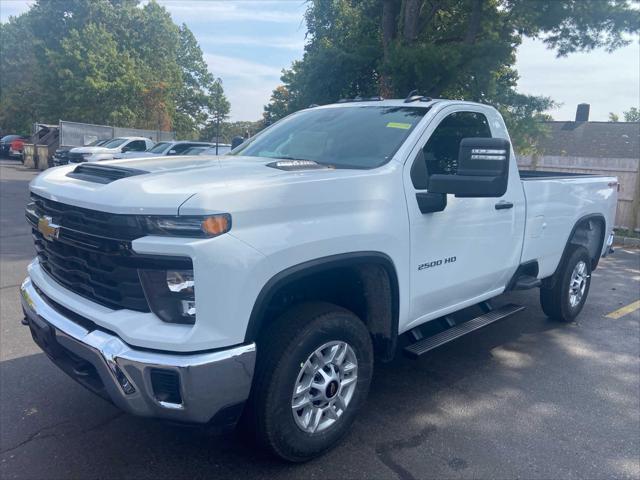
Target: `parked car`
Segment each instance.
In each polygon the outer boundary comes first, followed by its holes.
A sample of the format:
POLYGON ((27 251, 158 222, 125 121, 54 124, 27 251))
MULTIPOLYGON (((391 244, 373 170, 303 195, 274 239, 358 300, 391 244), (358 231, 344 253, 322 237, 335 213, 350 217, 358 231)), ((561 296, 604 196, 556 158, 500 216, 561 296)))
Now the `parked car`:
POLYGON ((11 141, 8 154, 9 158, 22 158, 23 151, 25 142, 29 140, 25 137, 20 137, 11 141))
POLYGON ((5 157, 10 157, 10 149, 11 143, 15 140, 21 139, 26 140, 27 138, 20 135, 11 134, 13 135, 6 135, 0 139, 0 156, 5 157))
POLYGON ((205 149, 198 153, 198 155, 224 155, 230 152, 231 150, 231 145, 229 144, 219 144, 216 153, 216 149, 215 145, 211 147, 205 149))
MULTIPOLYGON (((249 140, 220 162, 218 158, 137 159, 61 167, 43 172, 30 183, 32 201, 25 212, 34 234, 37 254, 21 287, 24 313, 34 341, 69 375, 129 413, 174 421, 226 426, 234 424, 242 414, 262 445, 288 461, 305 461, 326 451, 342 440, 366 399, 375 361, 390 361, 399 348, 413 358, 454 339, 521 311, 525 307, 493 299, 510 290, 539 288, 542 309, 552 320, 571 323, 585 306, 593 271, 611 246, 618 184, 616 177, 552 172, 520 172, 501 113, 486 104, 413 97, 406 100, 376 100, 338 103, 295 112, 249 140)), ((417 393, 406 389, 407 403, 417 393)))
POLYGON ((70 150, 68 155, 70 163, 91 162, 109 160, 113 159, 115 155, 127 152, 143 152, 151 148, 155 143, 149 139, 142 137, 117 137, 112 139, 100 146, 91 146, 77 147, 70 150))
POLYGON ((160 142, 156 144, 151 148, 143 152, 127 152, 116 157, 119 158, 136 158, 145 157, 166 156, 185 155, 187 150, 194 147, 207 147, 212 145, 211 143, 190 141, 168 141, 164 142, 160 142))
POLYGON ((205 146, 193 147, 184 152, 184 155, 191 155, 189 156, 198 155, 224 155, 230 151, 230 146, 227 144, 219 144, 216 150, 215 144, 214 146, 205 146))
POLYGON ((209 147, 201 146, 197 147, 192 147, 185 151, 184 151, 183 155, 188 156, 194 156, 199 155, 203 152, 209 149, 209 147))
MULTIPOLYGON (((52 158, 51 166, 58 166, 65 165, 69 163, 69 153, 73 148, 77 148, 79 147, 67 146, 57 148, 52 158)), ((86 147, 99 146, 104 145, 112 139, 105 139, 103 140, 96 140, 84 146, 86 147)))

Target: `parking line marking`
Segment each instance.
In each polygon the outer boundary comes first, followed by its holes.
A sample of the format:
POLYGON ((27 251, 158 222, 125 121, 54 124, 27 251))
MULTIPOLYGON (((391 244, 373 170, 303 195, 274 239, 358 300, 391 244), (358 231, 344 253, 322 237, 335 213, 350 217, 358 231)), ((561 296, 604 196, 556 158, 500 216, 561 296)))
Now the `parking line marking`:
POLYGON ((628 314, 640 309, 640 300, 639 300, 632 303, 606 315, 607 318, 618 319, 628 314))

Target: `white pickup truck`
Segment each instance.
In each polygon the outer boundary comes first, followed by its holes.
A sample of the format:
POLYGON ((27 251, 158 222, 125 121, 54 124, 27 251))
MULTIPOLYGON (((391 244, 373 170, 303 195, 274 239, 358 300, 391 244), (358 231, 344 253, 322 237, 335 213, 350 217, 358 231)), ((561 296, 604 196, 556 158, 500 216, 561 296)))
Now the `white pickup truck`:
POLYGON ((573 321, 585 304, 592 272, 610 248, 618 181, 613 177, 518 171, 506 126, 497 110, 482 104, 414 97, 403 100, 349 101, 303 110, 283 119, 223 157, 148 158, 64 166, 43 172, 30 185, 32 201, 26 209, 37 251, 21 289, 25 320, 36 342, 58 366, 82 384, 132 414, 183 422, 227 426, 241 420, 269 450, 289 461, 305 461, 332 447, 345 435, 367 396, 375 359, 388 362, 400 348, 413 357, 521 310, 521 306, 489 301, 512 289, 539 288, 542 309, 553 321, 573 321))
POLYGON ((100 145, 90 145, 72 148, 68 154, 69 163, 94 162, 108 160, 112 160, 118 155, 128 152, 144 152, 154 146, 154 142, 148 138, 142 137, 116 137, 100 145))

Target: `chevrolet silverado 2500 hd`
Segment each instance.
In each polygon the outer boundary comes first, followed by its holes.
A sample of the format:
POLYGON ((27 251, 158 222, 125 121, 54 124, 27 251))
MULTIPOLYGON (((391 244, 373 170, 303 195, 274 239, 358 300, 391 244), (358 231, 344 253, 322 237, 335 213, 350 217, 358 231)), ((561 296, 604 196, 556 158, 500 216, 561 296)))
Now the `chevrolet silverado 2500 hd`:
POLYGON ((30 185, 32 199, 26 210, 38 252, 21 287, 25 321, 38 345, 71 377, 130 413, 182 422, 230 425, 241 419, 272 452, 291 461, 309 460, 337 443, 345 434, 367 396, 375 358, 388 362, 399 348, 413 357, 523 309, 510 303, 499 306, 488 301, 512 289, 539 288, 542 309, 552 320, 571 322, 585 305, 593 270, 610 247, 618 183, 614 177, 519 171, 501 114, 487 105, 415 97, 404 100, 351 101, 299 111, 280 121, 223 157, 148 158, 64 166, 41 173, 30 185))

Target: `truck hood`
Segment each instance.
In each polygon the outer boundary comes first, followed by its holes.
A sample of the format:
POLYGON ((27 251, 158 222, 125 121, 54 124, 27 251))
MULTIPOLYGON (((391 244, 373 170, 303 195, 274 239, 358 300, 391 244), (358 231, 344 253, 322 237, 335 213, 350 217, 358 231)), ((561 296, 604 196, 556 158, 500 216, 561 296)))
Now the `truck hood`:
MULTIPOLYGON (((161 157, 126 159, 100 162, 99 166, 110 166, 124 168, 137 174, 105 183, 91 181, 67 175, 77 169, 79 165, 69 165, 47 170, 31 181, 30 188, 33 193, 53 200, 86 208, 114 213, 175 215, 187 213, 180 210, 182 204, 199 193, 206 194, 208 199, 202 213, 214 213, 220 210, 216 207, 219 202, 209 196, 240 196, 250 203, 254 191, 283 195, 274 190, 279 187, 289 188, 294 183, 328 180, 332 178, 363 174, 362 170, 339 170, 326 168, 286 171, 266 166, 277 159, 231 156, 186 156, 170 157, 161 157)), ((196 214, 192 207, 188 214, 196 214)))

